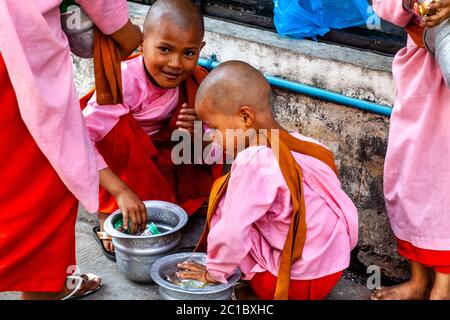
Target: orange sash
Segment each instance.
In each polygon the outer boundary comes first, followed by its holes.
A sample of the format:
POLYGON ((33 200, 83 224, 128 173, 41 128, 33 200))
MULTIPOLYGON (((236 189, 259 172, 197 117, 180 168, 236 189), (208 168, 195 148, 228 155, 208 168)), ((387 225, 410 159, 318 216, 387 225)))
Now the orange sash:
POLYGON ((411 22, 404 28, 415 43, 419 48, 425 48, 425 44, 423 38, 425 28, 422 27, 413 22, 411 22))
MULTIPOLYGON (((337 169, 331 151, 317 144, 300 140, 296 138, 281 129, 278 133, 270 131, 267 137, 268 144, 274 151, 282 173, 290 191, 293 205, 293 212, 292 219, 286 241, 283 248, 275 295, 275 300, 287 300, 288 298, 291 269, 292 264, 296 261, 301 258, 306 237, 306 211, 303 193, 302 173, 299 165, 293 156, 291 151, 308 155, 320 160, 326 164, 337 174, 337 169)), ((195 251, 201 250, 205 251, 207 246, 207 237, 209 232, 211 220, 215 212, 221 197, 225 194, 231 173, 230 173, 218 179, 214 184, 210 195, 206 226, 195 251)))
POLYGON ((104 34, 97 28, 94 29, 94 64, 95 84, 97 92, 96 98, 99 105, 105 105, 118 104, 123 102, 122 84, 121 65, 121 55, 117 45, 112 38, 104 34))

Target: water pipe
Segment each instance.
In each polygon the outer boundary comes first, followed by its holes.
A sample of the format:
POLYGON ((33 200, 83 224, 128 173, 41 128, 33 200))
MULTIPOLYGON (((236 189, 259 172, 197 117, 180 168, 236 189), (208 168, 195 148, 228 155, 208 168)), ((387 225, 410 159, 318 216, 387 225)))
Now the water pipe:
MULTIPOLYGON (((369 112, 390 117, 392 112, 392 107, 374 103, 359 99, 349 97, 338 93, 303 84, 298 83, 273 76, 265 75, 266 78, 271 85, 276 87, 323 100, 355 108, 369 112)), ((220 63, 216 61, 214 56, 209 59, 199 58, 198 64, 208 70, 211 70, 217 67, 220 63)))

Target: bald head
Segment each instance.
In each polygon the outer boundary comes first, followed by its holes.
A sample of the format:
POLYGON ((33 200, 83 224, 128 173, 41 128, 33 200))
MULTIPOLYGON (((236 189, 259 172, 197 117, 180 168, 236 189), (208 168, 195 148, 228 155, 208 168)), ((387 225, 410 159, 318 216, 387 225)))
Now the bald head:
POLYGON ((197 112, 200 115, 203 111, 210 112, 212 111, 227 114, 234 114, 242 106, 249 106, 256 112, 272 116, 270 97, 271 88, 268 82, 261 72, 245 62, 239 61, 229 61, 221 64, 209 74, 201 84, 198 90, 195 103, 197 112), (214 110, 197 110, 197 108, 202 109, 211 107, 214 110))
POLYGON ((190 0, 158 0, 151 6, 144 23, 144 35, 149 34, 156 27, 160 25, 164 21, 168 21, 180 28, 186 30, 190 30, 194 28, 200 32, 202 39, 204 34, 204 19, 198 7, 190 0))

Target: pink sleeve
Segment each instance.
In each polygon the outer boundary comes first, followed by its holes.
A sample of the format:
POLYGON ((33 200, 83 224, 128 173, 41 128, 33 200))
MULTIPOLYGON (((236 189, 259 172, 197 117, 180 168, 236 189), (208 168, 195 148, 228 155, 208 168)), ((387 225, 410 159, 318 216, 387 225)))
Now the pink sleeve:
MULTIPOLYGON (((130 109, 126 104, 108 105, 98 105, 96 101, 96 95, 94 94, 83 111, 83 113, 86 123, 89 135, 94 146, 99 141, 103 139, 114 127, 118 122, 121 116, 130 113, 130 109)), ((95 148, 97 156, 98 170, 101 170, 107 167, 107 165, 97 149, 95 148)))
MULTIPOLYGON (((233 165, 230 179, 225 196, 220 219, 212 227, 208 236, 207 259, 207 270, 215 280, 225 284, 228 278, 241 263, 252 247, 251 230, 252 224, 264 216, 272 205, 277 195, 280 184, 281 171, 275 174, 261 174, 262 170, 254 157, 242 160, 245 153, 253 152, 248 149, 239 153, 233 165)), ((257 149, 255 154, 273 156, 272 151, 267 148, 257 149)))
POLYGON ((375 11, 379 17, 387 21, 402 27, 406 26, 412 18, 413 14, 405 9, 404 9, 402 0, 373 0, 373 6, 375 11))
POLYGON ((129 16, 128 5, 126 0, 76 0, 83 8, 103 33, 107 35, 111 34, 117 31, 121 28, 128 22, 129 16))

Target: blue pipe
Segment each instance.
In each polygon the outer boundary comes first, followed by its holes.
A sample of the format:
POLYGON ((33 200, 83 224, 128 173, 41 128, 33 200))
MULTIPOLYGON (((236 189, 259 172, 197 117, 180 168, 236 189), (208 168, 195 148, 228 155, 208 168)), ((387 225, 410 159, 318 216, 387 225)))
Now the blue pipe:
MULTIPOLYGON (((392 108, 387 106, 374 103, 359 99, 353 98, 330 91, 298 83, 272 76, 265 75, 266 78, 270 84, 276 87, 320 99, 326 101, 335 103, 355 108, 373 113, 390 117, 392 112, 392 108)), ((215 58, 209 59, 199 58, 198 64, 208 70, 211 70, 217 67, 220 63, 215 60, 215 58)))

